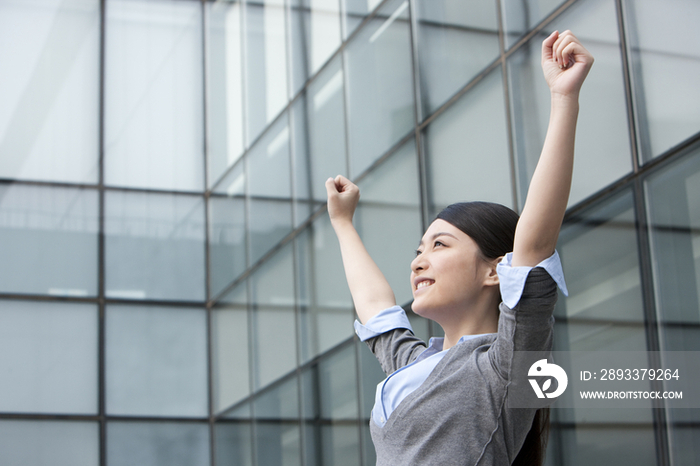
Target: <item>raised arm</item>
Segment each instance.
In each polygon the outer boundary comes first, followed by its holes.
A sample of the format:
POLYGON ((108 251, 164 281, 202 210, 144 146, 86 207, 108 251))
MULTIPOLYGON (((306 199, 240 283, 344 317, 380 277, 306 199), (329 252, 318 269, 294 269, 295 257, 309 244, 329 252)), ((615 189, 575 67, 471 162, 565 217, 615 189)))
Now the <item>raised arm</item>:
POLYGON ((330 178, 325 182, 328 198, 328 209, 332 225, 339 240, 343 264, 347 280, 359 320, 364 324, 374 315, 396 304, 394 293, 384 276, 370 256, 353 225, 352 220, 360 195, 359 188, 343 176, 339 175, 335 179, 330 178))
POLYGON ((549 124, 543 148, 529 187, 525 205, 516 229, 512 266, 534 266, 553 254, 568 201, 572 176, 575 135, 575 131, 579 107, 578 100, 580 89, 594 61, 591 55, 569 30, 560 34, 555 31, 542 43, 542 68, 551 93, 551 108, 549 124))

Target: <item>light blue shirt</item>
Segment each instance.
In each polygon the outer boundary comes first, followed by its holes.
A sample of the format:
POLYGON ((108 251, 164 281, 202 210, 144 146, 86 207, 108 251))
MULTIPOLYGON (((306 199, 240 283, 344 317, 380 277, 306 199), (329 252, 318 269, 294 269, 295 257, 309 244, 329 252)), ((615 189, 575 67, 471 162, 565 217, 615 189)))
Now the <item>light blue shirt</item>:
MULTIPOLYGON (((393 411, 404 399, 424 382, 446 353, 443 349, 443 338, 431 338, 428 347, 411 363, 395 371, 377 386, 371 417, 378 426, 383 427, 393 411)), ((497 266, 502 300, 511 309, 516 306, 521 297, 528 274, 533 267, 512 267, 512 253, 508 253, 497 266)), ((364 325, 355 320, 355 331, 362 342, 392 330, 402 328, 412 330, 409 320, 400 306, 393 306, 375 315, 364 325)), ((558 253, 556 252, 536 266, 544 268, 554 280, 565 295, 568 294, 558 253)), ((458 344, 481 335, 465 335, 460 338, 458 344)))

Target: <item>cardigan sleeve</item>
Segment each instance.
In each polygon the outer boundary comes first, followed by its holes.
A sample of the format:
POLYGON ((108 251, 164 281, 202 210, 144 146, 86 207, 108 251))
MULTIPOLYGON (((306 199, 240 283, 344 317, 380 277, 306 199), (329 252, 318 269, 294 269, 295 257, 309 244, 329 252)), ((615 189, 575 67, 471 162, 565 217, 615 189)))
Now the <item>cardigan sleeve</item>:
POLYGON ((557 299, 557 284, 545 269, 540 267, 536 267, 529 271, 521 298, 514 307, 510 308, 504 303, 500 304, 500 313, 497 338, 489 350, 489 356, 494 367, 502 378, 508 379, 515 352, 520 351, 550 351, 552 346, 552 335, 554 320, 552 315, 557 299))

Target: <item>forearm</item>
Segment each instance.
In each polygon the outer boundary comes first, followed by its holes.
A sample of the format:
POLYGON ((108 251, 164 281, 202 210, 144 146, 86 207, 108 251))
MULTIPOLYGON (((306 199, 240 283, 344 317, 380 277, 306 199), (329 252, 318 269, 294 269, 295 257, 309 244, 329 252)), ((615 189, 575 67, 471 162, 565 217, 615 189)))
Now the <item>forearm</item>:
POLYGON ((575 132, 578 113, 578 96, 564 97, 552 94, 550 120, 541 155, 531 181, 525 205, 516 231, 513 260, 513 266, 534 266, 551 255, 554 251, 562 221, 566 210, 571 184, 574 159, 575 132))
POLYGON ((341 221, 333 224, 340 246, 343 264, 347 281, 359 320, 364 324, 372 317, 381 311, 395 305, 396 301, 391 287, 382 273, 367 251, 351 221, 341 221))

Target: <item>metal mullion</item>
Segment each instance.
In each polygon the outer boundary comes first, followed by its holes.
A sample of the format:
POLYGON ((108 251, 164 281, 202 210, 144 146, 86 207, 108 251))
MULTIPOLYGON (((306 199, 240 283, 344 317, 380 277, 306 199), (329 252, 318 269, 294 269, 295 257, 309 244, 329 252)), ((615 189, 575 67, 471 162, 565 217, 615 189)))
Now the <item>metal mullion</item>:
POLYGON ((507 142, 509 156, 510 168, 512 203, 515 211, 519 211, 518 192, 518 169, 517 160, 515 152, 514 132, 511 109, 509 81, 507 70, 507 61, 505 53, 505 33, 503 25, 503 13, 500 1, 496 1, 499 43, 502 78, 506 122, 507 142))
POLYGON ((212 305, 210 301, 211 287, 211 268, 209 234, 209 195, 208 136, 209 121, 208 116, 208 101, 209 91, 208 80, 209 76, 208 69, 208 47, 207 32, 208 28, 207 5, 206 0, 201 0, 201 17, 202 32, 201 36, 202 66, 202 75, 203 141, 204 191, 203 195, 204 207, 204 224, 205 296, 207 355, 207 383, 209 446, 211 466, 216 466, 216 454, 214 404, 213 373, 212 324, 213 314, 212 305))
POLYGON ((98 220, 99 224, 98 231, 98 394, 99 448, 100 465, 105 466, 107 462, 106 384, 106 343, 105 334, 106 330, 105 275, 105 191, 104 187, 105 125, 105 75, 106 61, 105 57, 106 47, 106 0, 100 0, 99 86, 99 101, 98 130, 99 134, 98 163, 98 220))
POLYGON ((627 38, 627 34, 622 4, 622 0, 616 0, 616 9, 618 25, 618 30, 621 54, 624 87, 625 91, 626 109, 628 123, 630 148, 631 152, 633 172, 638 174, 640 163, 639 164, 640 152, 636 128, 635 108, 633 88, 630 67, 630 56, 628 52, 627 38))
MULTIPOLYGON (((661 351, 659 321, 656 310, 656 297, 655 299, 651 244, 647 211, 647 202, 644 190, 644 178, 638 175, 634 180, 633 186, 638 254, 640 263, 642 297, 643 301, 644 324, 647 348, 651 355, 656 354, 661 351)), ((668 428, 668 414, 662 400, 652 400, 652 415, 657 465, 662 466, 667 466, 671 464, 670 438, 670 432, 668 428)), ((652 367, 661 367, 661 360, 648 361, 652 367)), ((659 383, 655 381, 651 383, 653 389, 660 388, 655 386, 659 383)))

